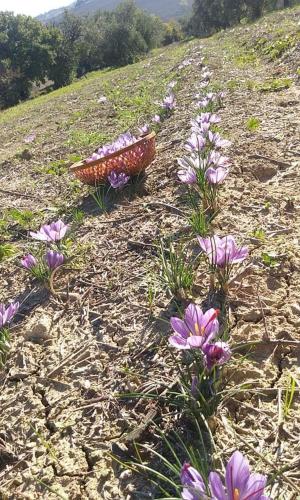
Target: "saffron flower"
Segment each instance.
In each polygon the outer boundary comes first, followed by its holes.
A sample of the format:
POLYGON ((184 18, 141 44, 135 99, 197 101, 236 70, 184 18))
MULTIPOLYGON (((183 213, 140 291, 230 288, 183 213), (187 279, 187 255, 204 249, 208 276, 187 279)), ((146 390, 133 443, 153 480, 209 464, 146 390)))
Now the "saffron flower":
POLYGON ((33 269, 37 264, 37 260, 36 259, 32 254, 27 254, 29 255, 24 256, 22 260, 21 261, 22 266, 26 269, 29 270, 33 269))
POLYGON ((99 103, 103 103, 107 102, 107 97, 103 95, 101 96, 100 96, 97 102, 99 103))
POLYGON ((26 138, 25 136, 24 142, 28 144, 34 142, 35 138, 36 140, 36 134, 34 133, 29 134, 26 138))
POLYGON ((43 225, 38 232, 30 232, 31 237, 38 240, 43 241, 50 242, 50 243, 59 241, 63 239, 70 227, 61 220, 56 221, 58 222, 54 222, 49 225, 43 225))
POLYGON ((188 157, 184 156, 186 157, 176 159, 178 163, 182 168, 182 169, 186 169, 191 168, 195 170, 200 169, 204 169, 205 165, 205 161, 204 161, 197 156, 198 157, 190 156, 192 157, 188 157))
POLYGON ((202 108, 207 108, 208 106, 211 102, 211 100, 206 97, 201 100, 199 102, 198 100, 197 107, 202 108))
POLYGON ((91 162, 99 160, 101 157, 101 155, 97 153, 93 153, 90 157, 85 160, 87 164, 88 163, 92 163, 91 162))
POLYGON ((185 500, 201 500, 207 498, 215 500, 271 500, 264 493, 267 481, 267 477, 258 473, 251 473, 248 460, 239 451, 235 451, 229 460, 226 467, 225 482, 225 488, 220 475, 216 472, 209 473, 209 495, 206 494, 205 484, 200 473, 189 464, 185 463, 182 467, 180 476, 181 482, 184 488, 181 497, 185 500))
POLYGON ((173 80, 170 82, 169 81, 168 88, 174 89, 173 88, 177 85, 177 81, 173 80))
POLYGON ((184 500, 199 500, 205 497, 206 488, 202 477, 200 473, 188 463, 184 463, 181 470, 180 476, 181 482, 184 487, 181 497, 184 500))
POLYGON ((138 139, 129 132, 125 133, 120 135, 114 142, 110 144, 106 144, 101 147, 88 158, 85 161, 87 164, 105 157, 135 143, 138 139))
POLYGON ((256 473, 251 474, 248 460, 239 451, 235 451, 228 462, 226 467, 225 482, 225 489, 220 476, 217 472, 211 472, 209 476, 209 483, 212 497, 217 500, 269 500, 268 496, 264 495, 267 479, 264 475, 256 473))
POLYGON ((209 80, 204 80, 206 81, 201 82, 199 85, 200 88, 206 88, 209 84, 209 80))
POLYGON ((202 349, 204 355, 204 359, 205 365, 208 371, 210 371, 216 366, 220 366, 228 362, 231 356, 231 351, 228 344, 224 342, 216 342, 213 344, 205 344, 202 349))
POLYGON ((19 308, 19 302, 15 302, 17 303, 11 303, 6 309, 5 304, 0 304, 0 329, 4 327, 5 325, 10 323, 17 312, 19 308))
POLYGON ((128 182, 130 178, 130 176, 127 176, 124 172, 118 173, 117 173, 114 171, 113 170, 109 176, 108 175, 108 180, 112 188, 116 189, 120 189, 125 186, 128 182))
POLYGON ((176 101, 175 97, 173 93, 171 93, 165 97, 162 104, 162 107, 169 111, 171 111, 175 109, 176 105, 176 101))
POLYGON ((214 147, 219 148, 226 148, 230 146, 231 146, 231 142, 227 140, 221 138, 220 134, 218 133, 214 133, 210 131, 208 133, 208 137, 209 141, 214 147))
POLYGON ((205 149, 206 143, 206 138, 201 135, 194 132, 190 137, 185 144, 185 148, 190 152, 194 153, 197 152, 201 152, 205 149))
POLYGON ((150 131, 149 125, 147 124, 146 124, 140 128, 139 129, 140 135, 144 135, 149 133, 150 131))
POLYGON ((239 248, 236 244, 234 237, 230 235, 221 238, 215 235, 213 237, 203 238, 199 236, 198 239, 199 244, 204 253, 206 254, 211 265, 219 267, 224 268, 229 265, 243 262, 247 258, 248 254, 248 247, 243 247, 239 248))
POLYGON ((204 121, 199 123, 195 120, 193 120, 191 121, 192 127, 192 132, 198 134, 202 135, 206 137, 210 129, 211 123, 209 122, 204 121))
POLYGON ((212 74, 210 71, 204 71, 201 76, 203 79, 204 80, 209 80, 211 78, 212 74))
POLYGON ((224 181, 227 176, 229 172, 227 168, 219 167, 215 169, 211 167, 206 170, 205 176, 209 183, 212 184, 216 185, 220 184, 224 181))
POLYGON ((177 173, 179 179, 182 183, 192 185, 190 184, 195 184, 197 181, 197 176, 195 170, 189 166, 188 167, 180 170, 177 173))
POLYGON ((171 318, 170 322, 175 334, 169 337, 169 343, 178 349, 184 349, 201 348, 205 343, 209 343, 218 334, 219 328, 219 323, 217 319, 219 311, 214 309, 209 309, 207 312, 203 313, 200 307, 194 304, 190 304, 185 311, 184 321, 174 316, 171 318))
POLYGON ((161 118, 160 116, 156 114, 156 115, 153 116, 152 121, 155 123, 159 123, 161 122, 161 118))
POLYGON ((208 155, 207 161, 209 166, 213 166, 214 168, 221 167, 225 168, 230 167, 231 163, 229 158, 214 150, 212 150, 208 155))
POLYGON ((221 122, 221 118, 217 115, 213 113, 209 112, 204 112, 206 113, 202 113, 195 118, 195 120, 199 126, 201 123, 205 123, 216 124, 221 122))
POLYGON ((45 256, 45 261, 50 270, 54 270, 55 269, 63 264, 65 259, 63 254, 51 250, 50 252, 49 250, 45 256))

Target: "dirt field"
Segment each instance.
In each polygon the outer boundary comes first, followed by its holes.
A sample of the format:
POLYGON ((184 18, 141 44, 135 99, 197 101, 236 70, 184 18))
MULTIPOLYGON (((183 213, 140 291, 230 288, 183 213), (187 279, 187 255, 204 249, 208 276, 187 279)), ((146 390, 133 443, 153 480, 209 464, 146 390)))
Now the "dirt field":
MULTIPOLYGON (((176 382, 177 368, 167 340, 170 333, 169 318, 176 313, 172 302, 157 279, 157 259, 152 246, 162 234, 185 236, 185 206, 178 180, 176 159, 182 154, 192 118, 197 114, 195 96, 199 91, 202 56, 212 73, 212 88, 226 90, 225 105, 220 111, 222 135, 233 142, 228 154, 234 163, 221 195, 221 210, 213 225, 217 234, 233 234, 250 249, 250 256, 230 290, 229 301, 231 346, 234 354, 225 374, 227 384, 216 413, 208 422, 214 437, 216 463, 227 458, 236 448, 246 453, 256 469, 276 479, 268 493, 272 499, 300 499, 299 393, 300 323, 300 235, 299 34, 300 8, 271 15, 254 25, 240 27, 204 40, 197 40, 155 52, 149 58, 128 68, 95 74, 67 88, 0 113, 0 211, 0 236, 3 244, 11 246, 11 253, 1 259, 0 301, 20 300, 21 308, 12 329, 10 356, 0 376, 1 387, 0 444, 0 495, 5 499, 127 499, 160 498, 154 485, 146 477, 122 469, 110 456, 119 452, 124 462, 132 453, 133 440, 125 438, 152 414, 166 434, 180 418, 180 411, 144 395, 162 393, 176 382), (164 122, 157 136, 157 157, 147 172, 146 180, 135 193, 124 191, 111 205, 107 213, 101 214, 89 191, 68 174, 68 166, 79 157, 85 156, 100 144, 153 115, 172 78, 179 82, 175 90, 178 106, 172 117, 164 122), (72 225, 70 246, 76 258, 70 268, 56 275, 56 296, 33 280, 20 266, 20 257, 33 246, 27 232, 60 217, 72 225), (286 398, 294 380, 295 391, 290 411, 286 414, 286 398), (282 53, 277 54, 280 40, 294 40, 282 53), (35 131, 37 140, 25 145, 25 136, 35 131), (96 102, 101 94, 108 96, 106 104, 96 102), (119 396, 135 392, 141 397, 119 396), (182 62, 190 59, 191 63, 181 69, 182 62)), ((200 264, 192 297, 199 305, 207 298, 207 279, 204 262, 200 264)), ((157 448, 157 429, 148 423, 137 435, 138 441, 157 448)), ((194 251, 200 251, 195 238, 191 245, 194 251)))

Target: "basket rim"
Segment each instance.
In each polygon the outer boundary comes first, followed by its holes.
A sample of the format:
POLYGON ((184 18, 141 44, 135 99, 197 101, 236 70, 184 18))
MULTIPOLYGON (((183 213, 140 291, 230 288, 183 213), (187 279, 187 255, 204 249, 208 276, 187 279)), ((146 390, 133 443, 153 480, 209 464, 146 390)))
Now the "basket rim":
POLYGON ((69 171, 73 171, 71 172, 87 169, 106 162, 106 161, 116 157, 123 153, 128 151, 132 149, 138 145, 146 140, 150 140, 156 136, 156 133, 153 131, 141 137, 134 143, 128 146, 117 151, 97 160, 88 163, 84 163, 84 160, 80 160, 80 161, 75 163, 69 167, 69 171))

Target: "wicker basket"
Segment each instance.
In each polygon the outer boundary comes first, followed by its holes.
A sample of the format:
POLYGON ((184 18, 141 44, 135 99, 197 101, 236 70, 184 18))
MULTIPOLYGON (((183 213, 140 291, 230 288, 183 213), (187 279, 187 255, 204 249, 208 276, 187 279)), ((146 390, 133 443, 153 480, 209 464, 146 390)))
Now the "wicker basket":
POLYGON ((89 163, 85 163, 85 161, 81 161, 74 164, 70 167, 70 171, 81 181, 86 184, 95 185, 96 183, 106 181, 108 176, 112 171, 119 172, 124 172, 131 176, 137 175, 143 171, 153 160, 155 156, 155 132, 151 132, 151 133, 141 137, 138 141, 131 145, 107 156, 89 163))

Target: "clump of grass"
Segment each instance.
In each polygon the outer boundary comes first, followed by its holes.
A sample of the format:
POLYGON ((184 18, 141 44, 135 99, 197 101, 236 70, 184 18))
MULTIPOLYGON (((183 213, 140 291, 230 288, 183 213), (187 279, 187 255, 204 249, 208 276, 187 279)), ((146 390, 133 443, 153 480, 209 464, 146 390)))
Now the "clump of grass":
POLYGON ((69 163, 64 160, 53 160, 49 165, 49 166, 43 168, 42 170, 44 173, 54 175, 61 176, 67 172, 69 163))
POLYGON ((296 379, 292 376, 294 375, 290 375, 289 381, 287 387, 285 396, 284 409, 284 417, 287 418, 290 412, 291 407, 293 403, 295 393, 296 385, 298 385, 296 379))
POLYGON ((163 284, 174 297, 182 296, 191 291, 194 281, 194 271, 192 265, 187 260, 186 250, 181 245, 175 246, 173 241, 170 239, 164 242, 161 238, 159 246, 159 254, 158 254, 160 269, 160 277, 163 284))
POLYGON ((13 208, 6 211, 6 216, 8 220, 11 220, 15 222, 21 227, 24 229, 28 229, 31 225, 36 216, 36 214, 32 211, 27 209, 21 210, 20 210, 16 208, 13 208))
POLYGON ((252 236, 257 239, 262 241, 265 240, 266 236, 266 235, 265 231, 261 228, 257 228, 252 232, 252 236))
POLYGON ((7 243, 2 243, 4 244, 0 244, 0 262, 14 256, 17 253, 16 248, 13 244, 7 243))
POLYGON ((66 142, 67 146, 76 148, 81 147, 87 147, 93 145, 99 145, 106 142, 109 138, 107 134, 103 133, 100 133, 96 131, 92 132, 86 132, 88 131, 77 129, 79 130, 72 130, 70 133, 69 138, 66 142))
POLYGON ((278 257, 272 253, 268 252, 263 252, 262 255, 262 261, 265 266, 270 267, 274 267, 278 266, 278 257))
POLYGON ((234 91, 234 90, 238 89, 241 85, 241 83, 237 80, 229 80, 226 85, 228 90, 234 91))
POLYGON ((258 118, 254 117, 250 117, 246 122, 246 126, 249 131, 253 132, 257 130, 260 126, 260 120, 258 118))
POLYGON ((237 65, 237 66, 242 67, 250 65, 256 65, 258 64, 258 60, 256 55, 252 52, 246 52, 248 53, 241 54, 237 56, 236 55, 235 61, 237 65))
POLYGON ((289 78, 276 78, 268 80, 266 82, 259 84, 256 85, 256 89, 260 91, 261 92, 277 92, 286 89, 290 88, 293 82, 293 80, 289 78))

